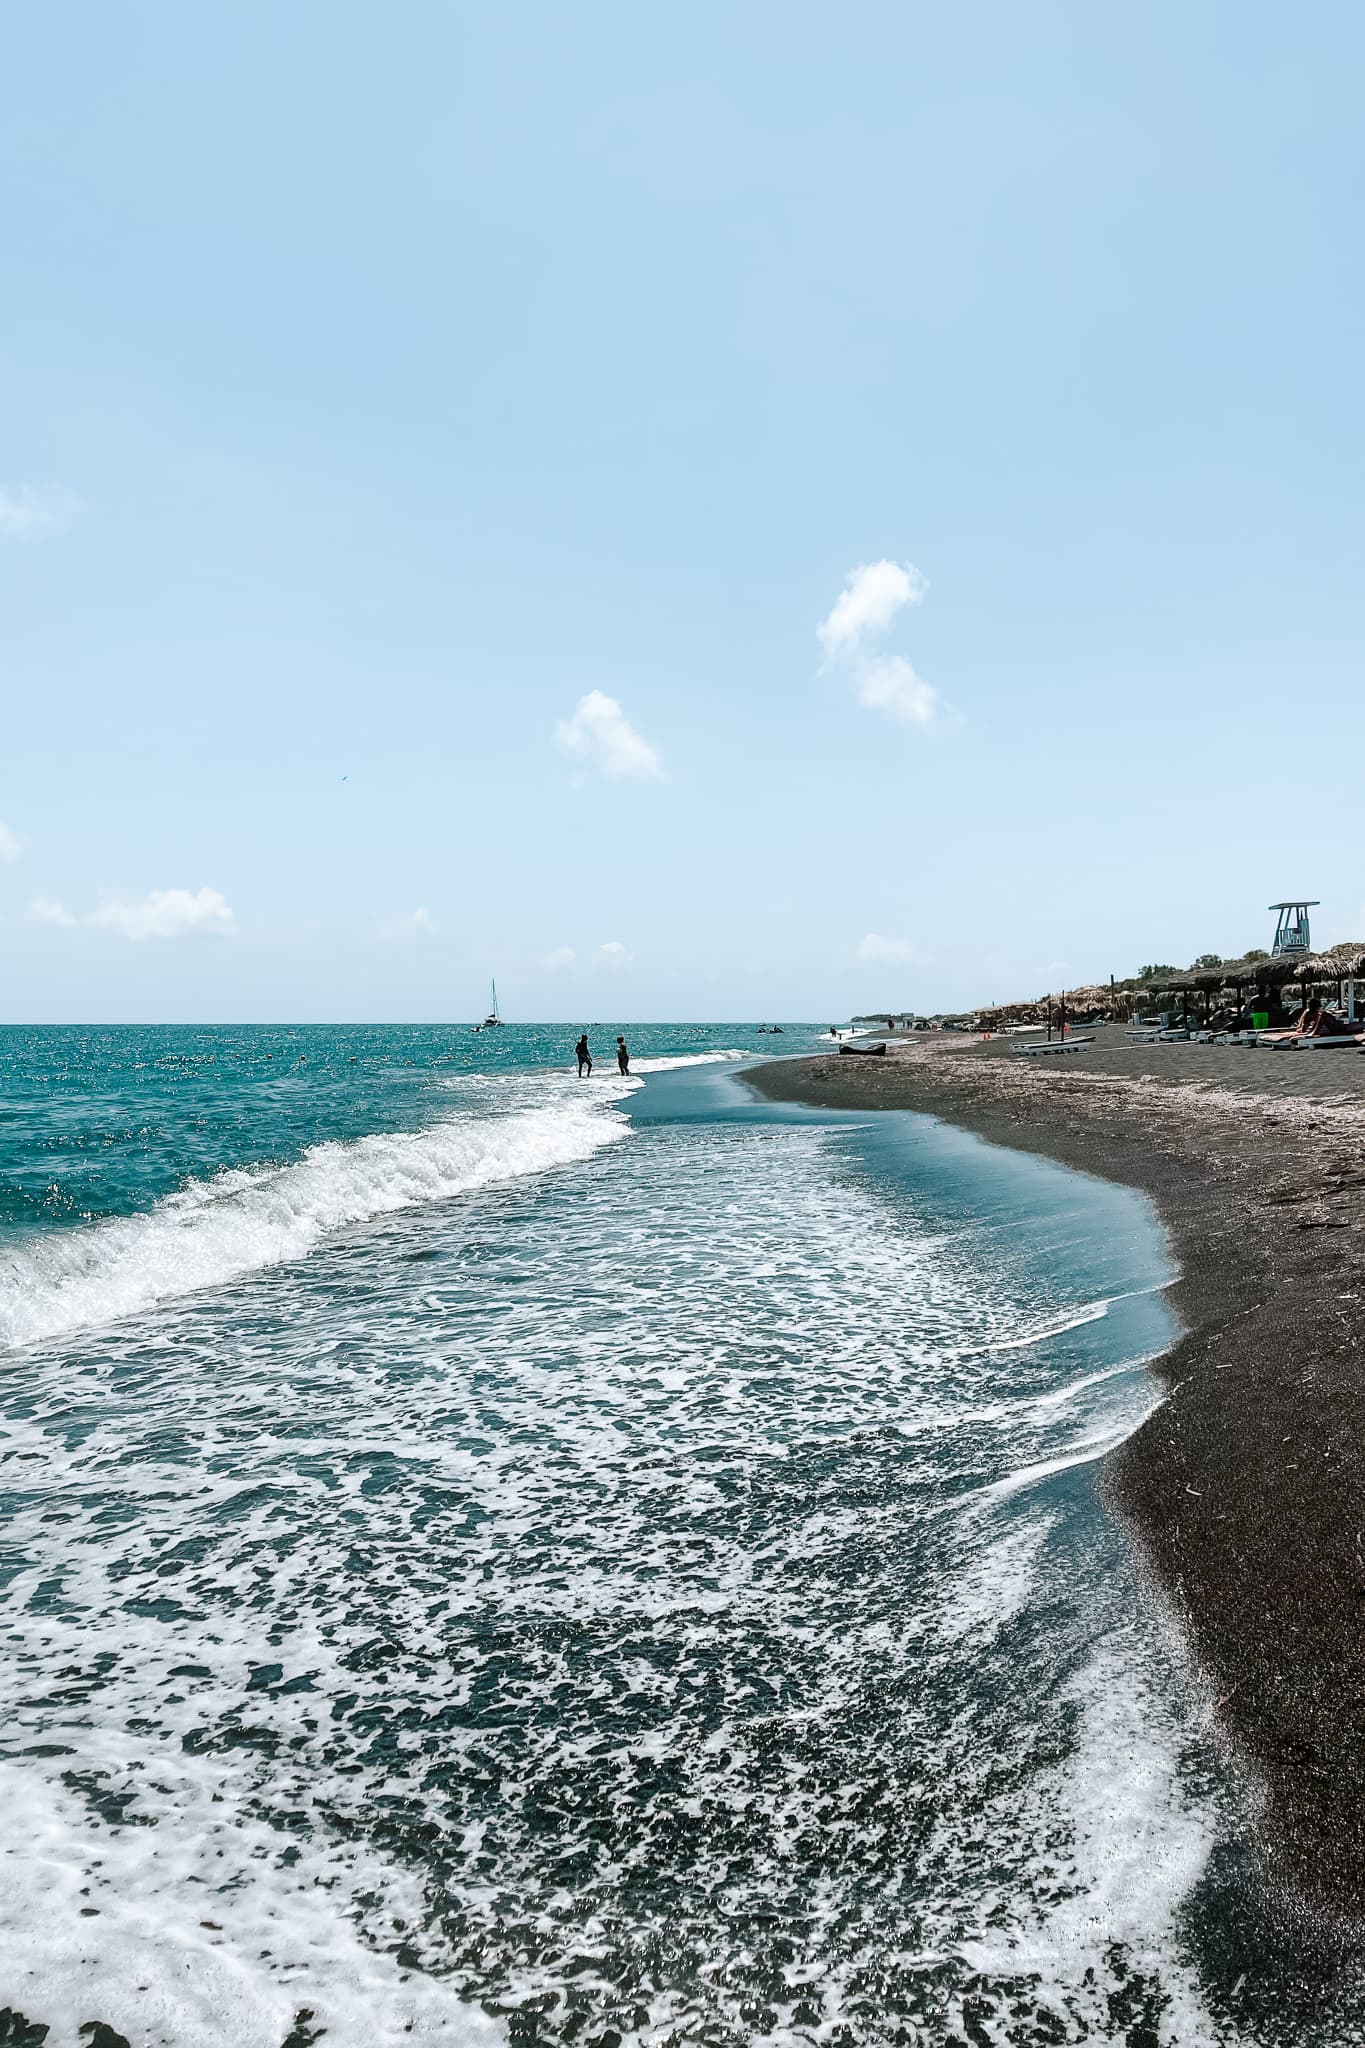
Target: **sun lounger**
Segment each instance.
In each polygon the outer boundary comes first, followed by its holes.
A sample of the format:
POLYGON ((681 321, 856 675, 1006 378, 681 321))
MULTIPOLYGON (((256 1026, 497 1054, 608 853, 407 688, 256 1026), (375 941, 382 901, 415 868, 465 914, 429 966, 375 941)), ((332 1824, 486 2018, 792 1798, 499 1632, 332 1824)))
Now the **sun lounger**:
POLYGON ((1093 1037, 1083 1037, 1013 1045, 1012 1049, 1016 1054, 1033 1056, 1065 1053, 1080 1050, 1093 1043, 1093 1037))
POLYGON ((1360 1050, 1365 1044, 1360 1035, 1344 1035, 1282 1034, 1274 1041, 1276 1049, 1337 1049, 1352 1048, 1360 1050))
POLYGON ((1159 1026, 1129 1027, 1125 1033, 1127 1043, 1148 1043, 1153 1042, 1162 1034, 1159 1026))
POLYGON ((1188 1040, 1191 1035, 1187 1029, 1173 1029, 1160 1030, 1158 1037, 1161 1042, 1183 1042, 1188 1040))

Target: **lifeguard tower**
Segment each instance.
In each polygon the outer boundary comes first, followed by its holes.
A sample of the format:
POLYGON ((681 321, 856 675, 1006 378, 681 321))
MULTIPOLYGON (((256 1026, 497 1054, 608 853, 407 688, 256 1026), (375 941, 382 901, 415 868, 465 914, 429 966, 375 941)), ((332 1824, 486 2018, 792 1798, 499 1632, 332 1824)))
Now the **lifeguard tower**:
POLYGON ((1278 921, 1271 951, 1273 957, 1306 955, 1311 950, 1309 910, 1319 906, 1319 900, 1307 901, 1300 900, 1275 903, 1267 907, 1278 912, 1278 921))

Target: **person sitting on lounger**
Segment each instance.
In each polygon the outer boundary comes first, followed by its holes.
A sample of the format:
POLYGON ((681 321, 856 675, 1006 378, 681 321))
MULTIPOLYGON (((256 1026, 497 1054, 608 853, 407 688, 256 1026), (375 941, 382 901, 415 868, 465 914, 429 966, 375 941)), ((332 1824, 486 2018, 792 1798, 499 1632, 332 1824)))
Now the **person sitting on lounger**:
POLYGON ((1312 997, 1292 1028, 1294 1034, 1303 1037, 1343 1037, 1360 1035, 1365 1028, 1360 1022, 1343 1018, 1321 1004, 1318 998, 1312 997))

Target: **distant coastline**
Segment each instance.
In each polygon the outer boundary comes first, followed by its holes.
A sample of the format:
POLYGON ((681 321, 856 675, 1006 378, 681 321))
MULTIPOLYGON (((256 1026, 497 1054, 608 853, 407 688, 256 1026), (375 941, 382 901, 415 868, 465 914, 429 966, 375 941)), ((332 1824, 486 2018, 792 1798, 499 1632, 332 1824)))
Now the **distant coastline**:
POLYGON ((1105 1465, 1106 1495, 1128 1522, 1184 1632, 1219 1731, 1265 1789, 1262 1837, 1269 1875, 1330 1910, 1365 1915, 1365 1501, 1360 1448, 1365 1431, 1365 1059, 1198 1045, 1129 1046, 1114 1032, 1065 1065, 1015 1058, 1005 1043, 936 1039, 898 1046, 877 1062, 820 1055, 751 1068, 743 1078, 765 1098, 839 1109, 911 1109, 935 1115, 981 1136, 1141 1190, 1154 1202, 1180 1270, 1169 1295, 1184 1333, 1156 1366, 1169 1397, 1105 1465))

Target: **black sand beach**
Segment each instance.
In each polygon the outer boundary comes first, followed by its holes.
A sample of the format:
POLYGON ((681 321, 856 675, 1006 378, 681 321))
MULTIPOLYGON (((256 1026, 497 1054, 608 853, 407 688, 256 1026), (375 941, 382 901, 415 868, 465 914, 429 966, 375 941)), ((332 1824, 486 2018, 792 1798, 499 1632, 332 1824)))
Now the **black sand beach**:
POLYGON ((1106 1464, 1108 1497, 1129 1523, 1182 1624, 1222 1732, 1266 1790, 1262 1839, 1270 1876, 1329 1910, 1365 1916, 1365 1194, 1365 1059, 1352 1052, 1288 1052, 1182 1044, 1130 1047, 1113 1028, 1092 1047, 1060 1059, 1021 1059, 1005 1041, 934 1041, 897 1047, 877 1061, 834 1056, 775 1062, 745 1076, 765 1097, 836 1108, 912 1109, 937 1115, 994 1143, 1031 1151, 1146 1192, 1166 1227, 1181 1271, 1170 1295, 1185 1333, 1157 1367, 1170 1397, 1106 1464))

